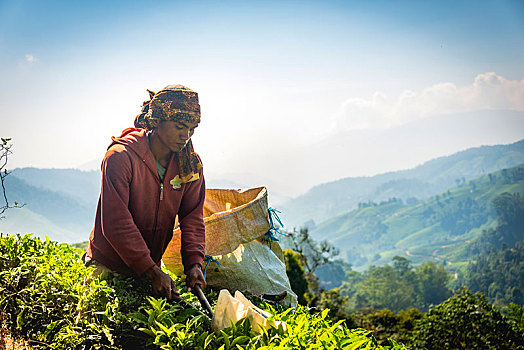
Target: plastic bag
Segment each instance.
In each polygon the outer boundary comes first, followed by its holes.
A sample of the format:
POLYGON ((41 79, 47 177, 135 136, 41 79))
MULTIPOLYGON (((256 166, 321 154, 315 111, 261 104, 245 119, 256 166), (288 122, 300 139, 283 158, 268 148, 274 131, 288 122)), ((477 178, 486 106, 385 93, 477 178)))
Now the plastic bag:
POLYGON ((296 296, 291 289, 286 270, 285 262, 280 260, 275 250, 281 251, 277 243, 273 242, 270 247, 266 244, 262 244, 260 240, 255 240, 245 244, 240 244, 236 250, 228 254, 213 257, 215 262, 211 262, 206 270, 206 281, 209 286, 222 288, 226 288, 232 291, 238 290, 247 292, 252 295, 261 296, 265 294, 273 295, 280 294, 284 291, 288 293, 281 303, 296 306, 296 296), (218 269, 215 268, 216 261, 219 263, 218 269))
POLYGON ((281 325, 285 330, 286 326, 285 322, 279 321, 267 321, 271 314, 255 306, 240 292, 236 291, 233 298, 228 290, 224 289, 220 291, 213 318, 212 325, 215 330, 219 330, 232 326, 230 325, 244 318, 248 318, 250 321, 252 330, 261 333, 263 329, 268 329, 271 327, 277 328, 281 325))

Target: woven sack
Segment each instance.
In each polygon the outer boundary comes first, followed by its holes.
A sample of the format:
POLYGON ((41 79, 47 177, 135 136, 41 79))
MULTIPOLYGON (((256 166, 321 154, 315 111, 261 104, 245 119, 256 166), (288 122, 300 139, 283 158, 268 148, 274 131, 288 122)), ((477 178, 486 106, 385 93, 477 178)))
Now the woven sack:
MULTIPOLYGON (((207 285, 214 288, 227 289, 233 293, 238 289, 252 295, 279 294, 286 291, 288 295, 284 302, 292 305, 296 304, 296 296, 291 289, 286 272, 284 258, 278 243, 269 239, 266 244, 262 244, 271 228, 268 208, 267 191, 265 186, 246 190, 220 189, 206 189, 206 197, 204 207, 204 220, 206 232, 206 260, 204 264, 207 285)), ((181 243, 181 229, 176 226, 172 239, 163 256, 163 262, 169 270, 179 276, 183 276, 183 267, 180 253, 181 243)))

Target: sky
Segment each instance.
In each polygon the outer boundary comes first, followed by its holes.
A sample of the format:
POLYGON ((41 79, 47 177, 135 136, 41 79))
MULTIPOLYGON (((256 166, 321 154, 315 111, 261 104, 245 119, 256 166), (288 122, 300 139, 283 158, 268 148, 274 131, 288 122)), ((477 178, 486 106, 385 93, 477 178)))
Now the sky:
POLYGON ((502 118, 509 111, 524 112, 524 1, 215 1, 164 1, 146 2, 114 1, 0 1, 0 136, 12 138, 13 149, 8 168, 32 166, 46 168, 97 167, 112 137, 133 124, 142 102, 148 98, 147 89, 157 91, 169 84, 183 84, 198 92, 202 111, 202 120, 193 138, 195 149, 202 157, 207 178, 228 180, 244 185, 268 185, 282 196, 295 196, 318 184, 349 176, 364 176, 412 167, 430 159, 479 145, 516 142, 524 137, 524 113, 502 118), (500 111, 500 125, 474 123, 475 127, 462 127, 456 137, 424 145, 426 128, 418 129, 418 135, 405 134, 407 126, 425 119, 441 120, 442 128, 472 121, 461 116, 487 111, 500 111), (371 146, 358 147, 367 135, 375 135, 371 146), (422 140, 418 145, 405 141, 422 140))

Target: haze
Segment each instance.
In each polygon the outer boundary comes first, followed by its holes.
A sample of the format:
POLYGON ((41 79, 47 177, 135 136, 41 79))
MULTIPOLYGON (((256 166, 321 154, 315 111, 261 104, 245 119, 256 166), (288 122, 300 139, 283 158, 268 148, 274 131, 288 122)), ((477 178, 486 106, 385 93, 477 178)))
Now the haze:
POLYGON ((203 157, 206 175, 211 181, 226 180, 243 185, 268 185, 281 195, 294 196, 317 184, 349 176, 362 176, 412 167, 430 159, 475 146, 508 143, 524 138, 524 3, 520 1, 393 1, 355 2, 337 1, 195 2, 163 1, 147 2, 0 1, 0 136, 13 138, 14 152, 9 160, 9 168, 33 166, 46 168, 97 167, 111 137, 131 125, 147 95, 146 89, 156 91, 169 84, 180 83, 199 92, 203 120, 194 137, 195 150, 203 157))

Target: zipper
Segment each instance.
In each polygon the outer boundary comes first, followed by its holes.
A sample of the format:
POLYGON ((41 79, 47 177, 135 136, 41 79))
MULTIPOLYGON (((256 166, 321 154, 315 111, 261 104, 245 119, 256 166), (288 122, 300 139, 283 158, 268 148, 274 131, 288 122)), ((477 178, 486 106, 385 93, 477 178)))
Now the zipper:
POLYGON ((156 204, 154 221, 153 232, 153 237, 151 249, 156 246, 156 242, 158 238, 156 234, 157 229, 157 225, 159 210, 160 203, 163 199, 164 196, 163 191, 163 184, 160 180, 158 174, 158 172, 152 170, 147 164, 146 160, 143 158, 142 160, 146 166, 153 175, 154 178, 156 179, 157 183, 160 183, 160 190, 159 199, 156 204))

